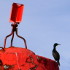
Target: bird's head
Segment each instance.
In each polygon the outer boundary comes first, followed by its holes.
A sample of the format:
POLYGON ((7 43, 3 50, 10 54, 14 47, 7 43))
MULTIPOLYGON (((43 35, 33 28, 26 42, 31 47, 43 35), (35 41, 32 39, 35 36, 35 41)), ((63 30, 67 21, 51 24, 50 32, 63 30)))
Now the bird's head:
POLYGON ((61 44, 55 43, 53 43, 55 44, 53 46, 55 47, 61 44))

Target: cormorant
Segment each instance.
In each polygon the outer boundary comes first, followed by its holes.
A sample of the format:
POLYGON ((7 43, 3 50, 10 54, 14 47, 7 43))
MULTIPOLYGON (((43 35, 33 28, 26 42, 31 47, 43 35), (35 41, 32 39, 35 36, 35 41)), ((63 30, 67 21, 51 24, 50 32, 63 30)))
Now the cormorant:
POLYGON ((56 45, 57 46, 61 44, 55 43, 53 46, 52 54, 54 58, 60 67, 60 61, 59 63, 60 57, 60 56, 56 49, 56 45))

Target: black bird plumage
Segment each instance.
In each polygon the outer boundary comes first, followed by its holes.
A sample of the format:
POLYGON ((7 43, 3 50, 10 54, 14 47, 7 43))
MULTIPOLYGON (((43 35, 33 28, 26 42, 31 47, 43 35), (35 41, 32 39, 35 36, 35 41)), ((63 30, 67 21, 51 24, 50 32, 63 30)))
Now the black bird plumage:
POLYGON ((60 67, 60 61, 59 63, 60 57, 60 56, 56 49, 56 45, 57 46, 61 44, 55 43, 53 46, 52 54, 55 60, 58 64, 60 67))

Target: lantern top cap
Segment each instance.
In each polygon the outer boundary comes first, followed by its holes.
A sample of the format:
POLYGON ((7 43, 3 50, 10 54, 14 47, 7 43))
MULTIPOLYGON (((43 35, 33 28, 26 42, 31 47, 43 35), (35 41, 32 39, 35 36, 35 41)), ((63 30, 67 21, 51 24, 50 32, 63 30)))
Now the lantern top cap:
POLYGON ((24 6, 24 4, 16 3, 11 4, 14 5, 24 6))

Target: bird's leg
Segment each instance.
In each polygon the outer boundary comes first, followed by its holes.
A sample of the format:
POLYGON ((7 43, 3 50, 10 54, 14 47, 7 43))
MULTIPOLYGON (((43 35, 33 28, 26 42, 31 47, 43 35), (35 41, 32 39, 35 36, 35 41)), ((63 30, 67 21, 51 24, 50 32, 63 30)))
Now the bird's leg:
POLYGON ((60 63, 58 59, 57 62, 60 67, 60 63))
POLYGON ((25 38, 22 37, 18 35, 18 32, 16 28, 16 35, 20 38, 24 40, 25 47, 27 50, 27 46, 25 38))

